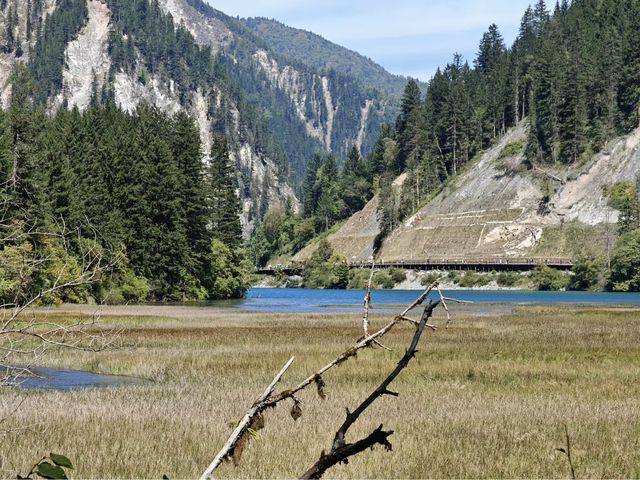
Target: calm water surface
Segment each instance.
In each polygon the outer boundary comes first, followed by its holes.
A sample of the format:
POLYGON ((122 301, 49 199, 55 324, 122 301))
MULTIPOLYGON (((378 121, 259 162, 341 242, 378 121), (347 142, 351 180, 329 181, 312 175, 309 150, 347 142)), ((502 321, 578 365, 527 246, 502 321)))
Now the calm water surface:
MULTIPOLYGON (((266 289, 256 288, 249 291, 246 299, 229 305, 244 310, 266 312, 317 313, 352 313, 361 311, 365 292, 358 290, 317 290, 295 289, 266 289)), ((640 293, 545 292, 529 291, 508 291, 455 290, 444 292, 446 296, 475 303, 474 311, 478 307, 481 314, 484 311, 509 311, 513 306, 522 304, 539 305, 621 305, 640 306, 640 293)), ((388 290, 372 291, 372 300, 374 311, 383 312, 396 311, 398 306, 410 304, 420 295, 421 291, 388 290)))
POLYGON ((66 370, 43 368, 31 368, 32 376, 19 379, 17 387, 33 390, 53 390, 66 392, 71 391, 94 388, 111 388, 124 386, 141 385, 150 383, 149 381, 134 377, 96 374, 84 371, 66 370))

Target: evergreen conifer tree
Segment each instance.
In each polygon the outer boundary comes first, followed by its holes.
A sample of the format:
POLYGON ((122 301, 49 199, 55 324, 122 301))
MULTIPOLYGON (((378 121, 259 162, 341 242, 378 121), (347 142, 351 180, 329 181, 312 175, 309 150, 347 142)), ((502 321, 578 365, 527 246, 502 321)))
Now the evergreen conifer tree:
POLYGON ((209 170, 210 194, 209 192, 213 236, 232 248, 238 248, 242 241, 242 231, 240 221, 241 208, 239 199, 236 193, 237 183, 235 172, 235 166, 230 158, 227 141, 224 137, 215 137, 212 143, 211 160, 209 170))
POLYGON ((421 95, 419 87, 415 80, 410 79, 406 87, 402 98, 400 115, 398 119, 396 128, 398 141, 399 153, 397 163, 398 172, 402 172, 408 164, 414 165, 417 160, 420 156, 419 151, 421 144, 421 136, 424 128, 421 95))

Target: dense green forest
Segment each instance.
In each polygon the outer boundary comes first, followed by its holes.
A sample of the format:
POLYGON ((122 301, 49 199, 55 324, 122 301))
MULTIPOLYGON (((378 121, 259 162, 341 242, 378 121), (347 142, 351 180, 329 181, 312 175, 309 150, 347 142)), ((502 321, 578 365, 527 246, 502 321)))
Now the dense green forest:
POLYGON ((61 109, 51 117, 34 101, 35 93, 28 70, 19 66, 13 77, 13 91, 8 111, 0 113, 0 198, 2 202, 0 282, 0 303, 14 303, 18 295, 28 297, 51 286, 60 272, 70 277, 78 275, 86 258, 87 245, 93 245, 92 251, 110 258, 110 267, 95 284, 64 291, 61 300, 86 301, 91 297, 97 300, 113 301, 177 300, 238 297, 244 294, 249 270, 242 247, 235 167, 230 162, 226 140, 222 136, 213 143, 209 165, 204 165, 199 132, 191 118, 181 112, 170 118, 152 106, 141 106, 132 114, 125 113, 109 102, 102 106, 97 104, 83 113, 61 109))

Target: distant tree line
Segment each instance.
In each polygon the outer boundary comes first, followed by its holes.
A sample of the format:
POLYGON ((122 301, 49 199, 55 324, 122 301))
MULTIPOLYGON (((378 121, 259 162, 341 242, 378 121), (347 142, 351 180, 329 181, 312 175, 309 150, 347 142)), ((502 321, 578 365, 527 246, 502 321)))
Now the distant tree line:
MULTIPOLYGON (((121 111, 108 101, 104 106, 95 105, 83 113, 61 109, 51 117, 34 100, 34 90, 27 70, 19 66, 13 77, 11 101, 7 112, 0 112, 0 198, 3 204, 0 255, 16 255, 16 248, 37 252, 48 249, 79 253, 81 242, 92 241, 119 254, 119 270, 85 295, 100 299, 113 294, 121 301, 176 300, 237 297, 243 295, 247 284, 248 267, 243 253, 235 167, 231 162, 225 138, 219 137, 213 142, 210 163, 205 166, 199 132, 192 119, 182 112, 170 117, 153 107, 143 105, 131 114, 121 111), (68 245, 52 245, 54 236, 48 235, 59 230, 63 224, 66 231, 78 231, 78 237, 68 245)), ((1 281, 12 278, 3 261, 0 265, 0 303, 14 293, 15 286, 1 281)), ((43 283, 44 268, 35 270, 24 288, 34 288, 43 283)))
POLYGON ((336 158, 330 154, 316 154, 308 165, 301 189, 302 197, 302 210, 297 215, 290 204, 270 209, 252 237, 250 245, 253 260, 258 265, 263 265, 274 255, 293 253, 301 249, 318 234, 326 234, 336 223, 348 218, 363 208, 374 193, 368 162, 360 154, 355 145, 341 167, 336 158))

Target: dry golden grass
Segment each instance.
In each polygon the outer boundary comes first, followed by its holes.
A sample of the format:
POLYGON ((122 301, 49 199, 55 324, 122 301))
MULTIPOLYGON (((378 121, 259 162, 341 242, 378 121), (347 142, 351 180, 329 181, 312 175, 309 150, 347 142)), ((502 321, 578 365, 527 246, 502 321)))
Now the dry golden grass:
MULTIPOLYGON (((570 474, 565 456, 553 450, 564 443, 564 424, 569 425, 577 477, 640 477, 640 311, 528 308, 507 316, 474 316, 460 312, 452 329, 424 335, 418 357, 392 386, 402 396, 382 399, 352 428, 350 439, 367 434, 381 423, 396 432, 391 438, 395 451, 369 451, 330 472, 331 478, 565 478, 570 474)), ((0 439, 0 477, 14 477, 50 451, 67 454, 77 464, 74 477, 117 478, 190 478, 200 475, 231 432, 227 422, 239 418, 291 355, 297 359, 282 385, 288 387, 329 361, 361 335, 358 316, 269 315, 180 307, 109 309, 103 320, 124 326, 123 348, 97 354, 63 351, 51 353, 47 365, 146 377, 154 384, 103 391, 82 391, 73 393, 0 391, 0 418, 21 398, 27 397, 22 407, 2 428, 32 425, 32 432, 16 431, 0 439)), ((251 443, 238 467, 228 464, 219 469, 219 477, 254 478, 293 477, 304 472, 331 443, 333 434, 344 418, 344 407, 354 407, 386 376, 403 353, 414 330, 403 325, 383 340, 395 351, 369 350, 325 376, 329 398, 323 401, 312 391, 302 393, 303 417, 294 423, 285 404, 269 412, 259 440, 251 443)), ((386 318, 377 316, 373 323, 381 326, 386 318)), ((74 309, 69 315, 80 315, 83 309, 74 309)))

